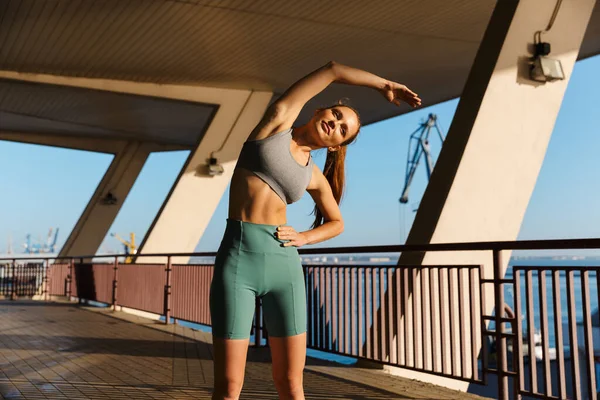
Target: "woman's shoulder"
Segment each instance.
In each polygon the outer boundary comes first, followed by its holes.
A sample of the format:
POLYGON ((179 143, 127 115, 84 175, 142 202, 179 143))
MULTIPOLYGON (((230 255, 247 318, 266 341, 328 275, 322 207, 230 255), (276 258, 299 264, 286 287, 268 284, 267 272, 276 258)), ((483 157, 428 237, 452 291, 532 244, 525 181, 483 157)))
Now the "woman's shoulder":
POLYGON ((290 118, 285 107, 277 102, 276 102, 267 109, 261 120, 249 135, 246 141, 255 141, 262 140, 286 131, 291 131, 294 120, 290 118))

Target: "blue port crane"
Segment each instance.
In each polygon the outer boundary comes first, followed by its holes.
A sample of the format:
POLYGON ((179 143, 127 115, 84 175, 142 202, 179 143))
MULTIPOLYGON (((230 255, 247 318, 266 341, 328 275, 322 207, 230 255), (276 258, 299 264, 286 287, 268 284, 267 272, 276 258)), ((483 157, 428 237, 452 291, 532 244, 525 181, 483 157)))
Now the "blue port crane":
POLYGON ((52 234, 54 229, 51 227, 48 232, 47 239, 45 243, 40 242, 38 243, 33 243, 31 239, 31 234, 28 233, 26 236, 26 242, 23 244, 25 253, 31 254, 52 253, 56 253, 56 245, 59 231, 58 227, 54 232, 54 237, 52 234))
POLYGON ((429 142, 432 128, 435 130, 443 146, 445 138, 437 122, 437 115, 430 113, 426 121, 420 123, 419 128, 412 133, 409 140, 408 154, 404 187, 399 201, 404 204, 408 203, 408 198, 410 187, 421 158, 424 157, 426 161, 425 163, 428 181, 434 167, 434 162, 431 153, 429 142))

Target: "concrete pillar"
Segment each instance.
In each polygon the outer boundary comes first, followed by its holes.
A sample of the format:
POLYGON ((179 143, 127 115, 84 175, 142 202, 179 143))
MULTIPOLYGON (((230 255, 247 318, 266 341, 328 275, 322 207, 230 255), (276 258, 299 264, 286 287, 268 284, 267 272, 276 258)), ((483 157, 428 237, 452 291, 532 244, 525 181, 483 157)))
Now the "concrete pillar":
MULTIPOLYGON (((231 178, 236 161, 243 144, 250 133, 260 120, 266 109, 272 96, 272 92, 251 92, 240 107, 232 107, 228 110, 219 110, 198 147, 193 152, 159 212, 143 242, 138 253, 193 252, 212 216, 231 178), (225 172, 219 176, 206 176, 205 166, 212 151, 218 151, 216 155, 225 172)), ((178 257, 173 259, 174 263, 187 262, 188 257, 178 257)), ((152 257, 138 257, 138 262, 152 262, 152 257)))
POLYGON ((61 250, 59 256, 94 255, 100 246, 143 167, 150 153, 150 147, 136 141, 127 143, 116 155, 85 209, 61 250), (112 194, 116 200, 113 204, 107 204, 104 200, 108 193, 112 194))
MULTIPOLYGON (((545 0, 504 0, 498 2, 479 49, 443 148, 421 203, 408 239, 407 244, 516 240, 531 195, 544 158, 558 112, 596 0, 579 0, 563 1, 552 30, 542 35, 543 41, 550 42, 552 47, 551 57, 561 61, 567 79, 544 84, 528 80, 527 59, 532 56, 533 33, 547 28, 557 2, 545 0)), ((491 252, 459 252, 431 253, 424 254, 402 254, 399 264, 425 265, 446 264, 482 264, 486 279, 493 276, 491 252)), ((385 366, 389 372, 416 379, 431 381, 431 375, 385 366)), ((467 390, 469 383, 436 376, 435 383, 461 390, 467 390)), ((485 313, 491 313, 493 305, 493 294, 490 286, 486 286, 485 313)), ((448 344, 450 328, 458 333, 458 321, 451 327, 446 325, 444 341, 448 344)), ((511 252, 504 252, 503 275, 511 252)), ((465 326, 471 315, 467 312, 459 319, 465 326)), ((459 348, 455 345, 454 358, 460 360, 459 348)), ((415 295, 414 300, 420 303, 422 296, 415 295)), ((435 298, 436 294, 423 293, 429 298, 435 298)), ((439 356, 436 365, 440 369, 441 361, 439 356)), ((477 347, 482 346, 478 338, 477 347)))

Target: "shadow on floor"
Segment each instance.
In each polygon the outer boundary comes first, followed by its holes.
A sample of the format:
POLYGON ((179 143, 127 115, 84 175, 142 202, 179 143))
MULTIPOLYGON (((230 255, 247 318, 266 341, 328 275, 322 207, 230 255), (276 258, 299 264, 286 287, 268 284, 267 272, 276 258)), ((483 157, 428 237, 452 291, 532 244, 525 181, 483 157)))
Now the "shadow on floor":
MULTIPOLYGON (((8 334, 0 334, 0 349, 21 350, 33 350, 63 352, 124 355, 128 356, 188 358, 190 348, 203 343, 190 340, 185 341, 175 340, 165 334, 165 340, 126 339, 118 338, 102 338, 67 336, 48 336, 8 334)), ((202 359, 212 360, 209 354, 204 356, 200 353, 202 359)))

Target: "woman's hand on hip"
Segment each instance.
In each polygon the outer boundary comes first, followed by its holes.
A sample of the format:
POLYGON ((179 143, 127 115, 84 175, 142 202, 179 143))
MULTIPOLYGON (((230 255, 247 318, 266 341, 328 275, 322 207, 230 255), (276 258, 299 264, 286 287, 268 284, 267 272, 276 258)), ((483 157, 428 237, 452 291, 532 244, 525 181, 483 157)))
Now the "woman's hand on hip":
POLYGON ((421 100, 418 95, 408 88, 405 85, 390 81, 388 81, 383 88, 379 89, 380 93, 390 102, 394 104, 399 106, 401 101, 404 101, 412 107, 416 107, 421 105, 421 100))
POLYGON ((308 243, 308 240, 305 234, 300 232, 295 231, 294 227, 288 226, 278 226, 275 235, 278 239, 285 240, 289 240, 282 246, 287 247, 291 246, 300 247, 308 243))

